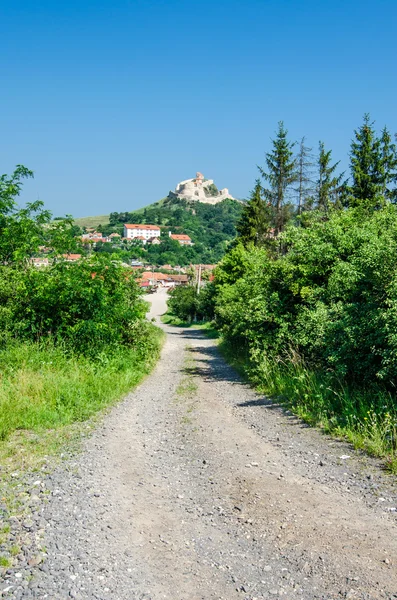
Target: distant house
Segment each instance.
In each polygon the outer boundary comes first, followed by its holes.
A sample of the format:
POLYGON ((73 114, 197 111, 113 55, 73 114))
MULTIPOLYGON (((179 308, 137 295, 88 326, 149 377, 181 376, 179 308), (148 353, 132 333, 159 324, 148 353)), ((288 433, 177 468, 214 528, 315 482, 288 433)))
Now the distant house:
POLYGON ((38 267, 49 266, 49 259, 46 257, 35 257, 31 259, 31 263, 33 266, 38 267))
POLYGON ((159 237, 152 237, 147 240, 148 243, 152 244, 157 245, 161 244, 159 237))
POLYGON ((146 271, 141 274, 141 283, 148 282, 152 285, 160 285, 166 287, 173 287, 177 285, 186 285, 188 282, 188 275, 176 275, 159 273, 155 272, 146 271))
POLYGON ((124 238, 130 239, 143 238, 146 242, 151 238, 160 238, 160 227, 155 225, 145 224, 124 224, 124 238))
POLYGON ((137 235, 139 236, 134 236, 134 237, 130 239, 133 239, 139 241, 141 241, 144 246, 146 244, 148 240, 143 236, 141 235, 137 235))
POLYGON ((175 240, 179 242, 182 245, 193 245, 191 238, 188 235, 184 234, 172 234, 170 231, 169 236, 170 238, 175 240))
POLYGON ((171 286, 183 285, 187 285, 188 283, 188 276, 185 274, 171 274, 166 277, 168 277, 168 281, 171 286))
POLYGON ((66 261, 67 262, 75 262, 81 259, 81 254, 63 254, 62 256, 66 261))
POLYGON ((151 285, 159 284, 161 285, 165 285, 166 281, 167 281, 168 275, 161 273, 149 271, 144 271, 141 276, 142 281, 149 281, 151 285))

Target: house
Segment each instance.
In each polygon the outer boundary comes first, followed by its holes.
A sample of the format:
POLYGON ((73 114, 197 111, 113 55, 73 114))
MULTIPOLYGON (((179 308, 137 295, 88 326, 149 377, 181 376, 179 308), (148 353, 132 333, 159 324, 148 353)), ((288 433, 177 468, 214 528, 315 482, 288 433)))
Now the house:
POLYGON ((67 262, 75 262, 81 259, 81 254, 63 254, 62 256, 66 261, 67 262))
POLYGON ((31 264, 36 267, 50 266, 49 265, 49 258, 45 257, 33 257, 35 258, 31 258, 31 264))
POLYGON ((151 271, 144 271, 141 276, 141 280, 144 281, 149 281, 151 285, 159 284, 160 285, 165 285, 169 276, 162 273, 159 273, 151 271))
POLYGON ((167 276, 168 278, 168 284, 173 287, 173 286, 182 285, 187 285, 188 283, 188 276, 185 274, 171 274, 167 276))
POLYGON ((144 238, 145 241, 147 241, 151 238, 160 238, 160 227, 155 225, 145 224, 124 224, 124 238, 129 239, 144 238))
POLYGON ((152 237, 147 240, 148 243, 152 244, 157 245, 161 244, 159 237, 152 237))
POLYGON ((169 237, 174 240, 178 241, 181 245, 193 245, 191 238, 188 235, 184 234, 173 234, 169 231, 169 237))

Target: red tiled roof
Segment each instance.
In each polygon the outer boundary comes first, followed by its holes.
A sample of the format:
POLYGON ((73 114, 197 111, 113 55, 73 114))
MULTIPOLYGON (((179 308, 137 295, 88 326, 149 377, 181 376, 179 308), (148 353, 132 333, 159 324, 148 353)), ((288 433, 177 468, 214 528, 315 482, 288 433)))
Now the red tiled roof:
POLYGON ((166 279, 170 276, 160 273, 154 273, 150 271, 144 271, 141 276, 143 280, 150 280, 152 279, 157 281, 166 279))
POLYGON ((145 224, 124 224, 124 227, 128 229, 149 229, 156 230, 160 231, 160 227, 155 225, 145 224))
POLYGON ((81 254, 62 254, 63 258, 70 260, 79 260, 81 258, 81 254))
POLYGON ((171 236, 170 236, 172 239, 179 240, 191 241, 191 239, 188 235, 184 234, 171 234, 171 236))

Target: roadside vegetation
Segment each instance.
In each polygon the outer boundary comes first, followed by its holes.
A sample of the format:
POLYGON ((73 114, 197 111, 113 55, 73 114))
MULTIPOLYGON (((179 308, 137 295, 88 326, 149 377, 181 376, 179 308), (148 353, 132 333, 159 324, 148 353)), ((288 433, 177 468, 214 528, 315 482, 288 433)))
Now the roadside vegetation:
POLYGON ((67 262, 68 253, 78 251, 72 219, 53 219, 39 201, 20 209, 16 203, 24 178, 33 176, 31 172, 19 165, 12 176, 0 176, 0 455, 12 458, 12 448, 20 447, 14 439, 25 441, 33 451, 37 446, 43 454, 47 452, 55 438, 62 438, 62 429, 86 420, 118 398, 141 380, 155 362, 161 345, 161 332, 145 320, 146 304, 142 299, 135 280, 114 257, 93 254, 90 258, 74 263, 67 262), (54 259, 46 269, 38 269, 30 263, 41 247, 54 259), (37 436, 47 441, 43 447, 37 436))
MULTIPOLYGON (((320 142, 317 159, 302 141, 296 154, 282 122, 248 203, 237 226, 238 237, 215 272, 215 281, 207 292, 208 307, 201 312, 203 318, 212 319, 222 336, 223 349, 229 358, 262 391, 277 398, 308 422, 350 440, 356 447, 386 459, 387 468, 397 473, 397 205, 397 152, 387 128, 378 135, 369 117, 365 116, 363 124, 355 131, 350 153, 351 173, 348 180, 320 142)), ((173 296, 169 304, 172 313, 186 321, 200 312, 200 299, 192 287, 191 292, 173 296)))

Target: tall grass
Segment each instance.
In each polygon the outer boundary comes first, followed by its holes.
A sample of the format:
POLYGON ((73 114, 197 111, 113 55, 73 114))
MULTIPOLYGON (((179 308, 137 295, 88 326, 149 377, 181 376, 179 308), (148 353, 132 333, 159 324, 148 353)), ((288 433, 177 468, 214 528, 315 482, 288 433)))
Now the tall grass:
POLYGON ((350 387, 335 378, 331 373, 317 372, 306 365, 299 355, 291 351, 282 359, 278 357, 269 357, 259 353, 254 353, 250 356, 243 355, 238 349, 232 347, 227 341, 223 341, 220 347, 225 356, 253 383, 258 390, 275 398, 309 424, 319 426, 325 431, 346 439, 358 449, 362 449, 372 455, 385 458, 387 468, 397 474, 397 413, 395 399, 391 393, 378 385, 370 389, 350 387))
POLYGON ((56 428, 90 418, 93 414, 115 401, 139 382, 148 373, 158 357, 161 344, 162 333, 151 325, 145 344, 145 350, 120 347, 117 353, 109 356, 102 354, 93 359, 68 354, 62 348, 49 344, 15 343, 0 351, 0 440, 4 440, 16 430, 27 430, 36 431, 56 428))

